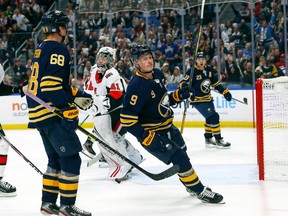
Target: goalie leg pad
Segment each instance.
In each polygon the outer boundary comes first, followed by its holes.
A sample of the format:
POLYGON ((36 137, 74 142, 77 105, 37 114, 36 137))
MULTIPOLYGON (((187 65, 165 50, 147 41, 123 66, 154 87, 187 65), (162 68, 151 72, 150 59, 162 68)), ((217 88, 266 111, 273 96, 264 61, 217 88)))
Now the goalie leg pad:
POLYGON ((4 172, 7 162, 7 157, 9 146, 8 144, 4 139, 0 138, 0 180, 2 176, 3 177, 4 172))
POLYGON ((116 134, 115 139, 116 140, 118 145, 120 146, 121 145, 125 146, 126 151, 128 156, 131 161, 138 165, 142 162, 144 161, 144 159, 143 157, 137 149, 126 139, 124 138, 126 137, 119 135, 121 134, 116 134))
MULTIPOLYGON (((103 115, 95 117, 94 121, 94 125, 95 133, 99 138, 103 140, 111 147, 120 153, 124 156, 128 158, 128 156, 124 145, 119 145, 115 140, 115 135, 112 129, 111 122, 111 116, 109 115, 103 115)), ((126 174, 131 170, 132 166, 124 161, 118 156, 113 153, 112 153, 100 144, 99 143, 99 148, 102 154, 103 154, 109 165, 108 178, 113 179, 120 179, 125 178, 126 174)))

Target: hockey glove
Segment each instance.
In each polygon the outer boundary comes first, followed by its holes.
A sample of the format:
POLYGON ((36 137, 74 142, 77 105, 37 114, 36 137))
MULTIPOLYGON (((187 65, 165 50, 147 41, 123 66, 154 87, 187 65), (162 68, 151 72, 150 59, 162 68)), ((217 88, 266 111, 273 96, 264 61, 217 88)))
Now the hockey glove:
POLYGON ((183 101, 181 100, 186 99, 190 97, 189 87, 188 89, 188 87, 184 87, 179 89, 178 89, 172 93, 172 98, 173 98, 175 102, 178 102, 176 103, 183 101))
POLYGON ((13 93, 19 93, 21 96, 22 97, 26 96, 25 95, 24 90, 23 92, 23 87, 19 86, 20 87, 14 87, 12 90, 13 93))
POLYGON ((85 110, 89 109, 92 106, 93 102, 92 95, 89 94, 84 91, 81 91, 79 89, 74 100, 74 102, 80 109, 85 110))
POLYGON ((152 152, 165 152, 171 149, 172 147, 172 145, 169 139, 166 137, 154 132, 155 131, 145 131, 144 135, 144 138, 141 143, 148 150, 152 152))
POLYGON ((224 93, 222 93, 227 101, 231 101, 232 100, 232 96, 228 89, 227 88, 222 92, 224 93))
POLYGON ((190 93, 189 99, 190 103, 192 101, 194 101, 195 97, 195 89, 193 87, 189 87, 187 82, 182 82, 179 84, 179 88, 181 89, 188 88, 190 93))
POLYGON ((64 108, 60 109, 60 113, 62 114, 61 126, 66 128, 68 130, 76 130, 76 129, 78 125, 79 120, 78 116, 79 112, 78 108, 74 105, 75 106, 71 105, 71 106, 64 108))

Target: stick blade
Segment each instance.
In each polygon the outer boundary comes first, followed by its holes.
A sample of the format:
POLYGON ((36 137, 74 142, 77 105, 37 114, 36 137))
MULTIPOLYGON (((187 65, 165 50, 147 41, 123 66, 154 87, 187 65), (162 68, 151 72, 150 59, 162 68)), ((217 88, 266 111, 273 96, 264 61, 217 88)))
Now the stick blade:
POLYGON ((248 105, 248 101, 246 97, 243 98, 244 103, 248 105))
POLYGON ((153 174, 147 175, 151 178, 156 181, 162 180, 166 178, 168 178, 174 175, 178 172, 179 172, 180 168, 179 165, 173 165, 173 166, 166 170, 160 173, 156 174, 153 174))

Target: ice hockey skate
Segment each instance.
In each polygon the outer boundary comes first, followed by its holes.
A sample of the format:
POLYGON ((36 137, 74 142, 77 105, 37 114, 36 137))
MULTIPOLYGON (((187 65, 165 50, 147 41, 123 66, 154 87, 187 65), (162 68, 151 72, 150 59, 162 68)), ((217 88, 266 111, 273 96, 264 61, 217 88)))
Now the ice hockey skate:
POLYGON ((12 197, 17 195, 16 190, 16 188, 9 183, 4 181, 0 180, 0 197, 12 197))
POLYGON ((58 207, 55 203, 51 203, 43 202, 42 203, 40 210, 43 215, 59 215, 59 205, 58 207))
POLYGON ((204 187, 203 191, 197 195, 197 198, 203 202, 205 203, 220 204, 225 204, 224 200, 223 202, 223 197, 222 195, 212 191, 209 187, 204 187))
POLYGON ((99 160, 99 164, 98 167, 101 168, 108 168, 109 166, 109 165, 106 160, 102 153, 101 154, 100 152, 101 156, 99 160))
POLYGON ((80 209, 74 205, 61 205, 60 207, 59 216, 91 216, 93 215, 89 212, 85 211, 81 209, 80 209))
POLYGON ((92 159, 94 157, 95 157, 96 154, 93 148, 93 142, 92 140, 88 138, 84 144, 83 145, 83 150, 82 152, 87 156, 92 159))
POLYGON ((216 141, 216 147, 220 149, 227 149, 231 148, 231 143, 224 141, 222 137, 221 139, 217 140, 216 141))
POLYGON ((216 142, 215 142, 213 137, 209 138, 205 138, 205 146, 208 148, 215 148, 216 146, 216 142))

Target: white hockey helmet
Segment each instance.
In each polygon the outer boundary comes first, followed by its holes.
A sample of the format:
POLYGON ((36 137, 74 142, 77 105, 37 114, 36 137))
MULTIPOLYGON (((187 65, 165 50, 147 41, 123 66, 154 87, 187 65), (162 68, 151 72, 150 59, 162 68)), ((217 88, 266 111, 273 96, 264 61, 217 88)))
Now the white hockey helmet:
POLYGON ((104 72, 112 67, 113 67, 114 63, 114 53, 115 53, 113 48, 105 46, 105 47, 100 48, 96 56, 96 63, 98 67, 100 73, 106 73, 104 72))

